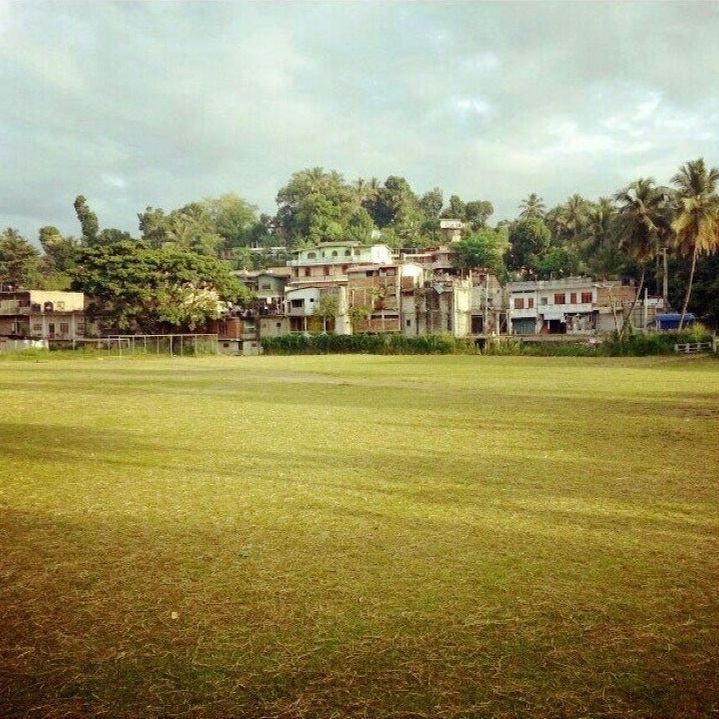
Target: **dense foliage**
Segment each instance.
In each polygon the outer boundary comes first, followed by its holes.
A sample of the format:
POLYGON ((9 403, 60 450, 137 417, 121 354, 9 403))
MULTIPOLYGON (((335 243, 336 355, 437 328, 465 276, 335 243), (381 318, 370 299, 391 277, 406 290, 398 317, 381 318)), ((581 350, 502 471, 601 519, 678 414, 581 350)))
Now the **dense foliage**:
POLYGON ((640 178, 611 195, 591 201, 575 193, 563 203, 549 208, 536 192, 520 201, 516 218, 488 225, 494 207, 486 199, 467 200, 452 194, 446 202, 441 188, 435 187, 420 195, 404 177, 392 174, 382 182, 376 178, 347 181, 341 173, 317 167, 296 172, 277 193, 277 213, 273 216, 259 214, 257 208, 235 193, 199 200, 168 211, 150 206, 138 215, 139 238, 114 228, 103 228, 86 198, 81 195, 73 201, 80 229, 79 237, 63 236, 53 225, 40 228, 38 242, 44 254, 10 227, 0 237, 0 285, 64 289, 84 274, 78 259, 86 250, 141 243, 148 250, 172 250, 214 260, 230 269, 257 269, 285 263, 293 249, 328 240, 354 240, 362 243, 383 242, 394 248, 428 247, 447 242, 439 224, 444 217, 463 221, 462 240, 455 245, 458 266, 487 268, 505 279, 549 279, 584 273, 600 279, 632 278, 682 312, 691 311, 715 326, 719 323, 716 250, 719 245, 719 171, 700 159, 686 163, 671 179, 671 186, 660 185, 652 178, 640 178))
POLYGON ((153 248, 142 242, 123 241, 109 246, 87 247, 81 250, 72 286, 76 290, 85 292, 92 300, 87 312, 91 318, 102 316, 105 322, 122 331, 150 333, 171 329, 192 330, 202 325, 209 319, 218 318, 229 302, 235 302, 248 293, 230 273, 226 265, 216 259, 174 247, 153 248))
POLYGON ((468 350, 465 342, 456 340, 450 336, 426 335, 415 337, 408 337, 400 335, 378 335, 366 334, 344 335, 318 334, 290 334, 276 337, 266 337, 261 340, 263 351, 267 354, 291 355, 300 354, 328 354, 332 353, 345 354, 357 353, 372 354, 449 354, 468 350))

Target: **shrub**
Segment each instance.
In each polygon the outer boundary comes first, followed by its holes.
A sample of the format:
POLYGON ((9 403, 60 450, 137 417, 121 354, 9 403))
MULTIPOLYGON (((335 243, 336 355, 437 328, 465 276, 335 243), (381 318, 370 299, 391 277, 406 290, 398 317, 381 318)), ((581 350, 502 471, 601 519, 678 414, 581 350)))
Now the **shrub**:
POLYGON ((406 337, 402 335, 380 335, 366 334, 344 335, 318 334, 291 334, 274 337, 266 337, 261 340, 263 351, 267 354, 283 355, 302 354, 357 353, 372 354, 449 354, 474 351, 471 342, 440 335, 425 335, 417 337, 406 337))

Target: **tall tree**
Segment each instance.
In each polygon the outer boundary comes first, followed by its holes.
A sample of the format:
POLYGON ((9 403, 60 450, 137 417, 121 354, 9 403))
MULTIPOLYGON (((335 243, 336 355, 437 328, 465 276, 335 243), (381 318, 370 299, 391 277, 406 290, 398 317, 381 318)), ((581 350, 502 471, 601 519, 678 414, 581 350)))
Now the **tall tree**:
POLYGON ((556 241, 561 244, 573 244, 576 248, 579 244, 579 239, 587 221, 588 203, 581 195, 575 193, 563 204, 555 208, 546 215, 546 220, 556 241))
POLYGON ((420 208, 427 218, 435 219, 439 217, 443 207, 443 191, 438 187, 436 187, 421 196, 418 202, 420 208))
POLYGON ((672 225, 675 234, 677 250, 684 256, 691 256, 691 264, 688 284, 682 307, 679 329, 682 330, 691 295, 698 256, 713 254, 719 247, 719 198, 716 191, 719 178, 719 169, 713 167, 708 169, 702 157, 684 164, 671 180, 677 189, 676 196, 677 205, 675 218, 672 225))
POLYGON ((84 195, 79 195, 75 198, 74 205, 75 211, 81 226, 83 243, 87 245, 92 245, 97 243, 99 229, 99 225, 97 216, 90 208, 84 195))
POLYGON ((535 218, 543 218, 546 211, 546 207, 542 198, 536 193, 531 193, 527 198, 521 201, 519 207, 521 211, 518 218, 524 220, 535 218))
POLYGON ((622 252, 616 240, 616 223, 617 209, 612 199, 607 197, 600 197, 596 203, 590 203, 588 207, 587 216, 582 237, 581 256, 591 274, 606 277, 619 274, 622 270, 626 256, 622 252))
POLYGON ((626 314, 622 330, 622 335, 626 334, 630 323, 632 313, 644 286, 647 262, 654 257, 670 229, 671 213, 668 189, 656 185, 652 178, 640 178, 615 194, 615 199, 618 204, 617 226, 617 235, 620 245, 639 265, 641 269, 640 281, 634 301, 626 314))
POLYGON ((356 189, 348 184, 340 173, 316 167, 293 174, 288 183, 279 190, 277 197, 278 209, 277 222, 291 245, 306 241, 315 244, 322 241, 353 239, 368 243, 373 226, 371 217, 361 203, 356 189))
POLYGON ((471 230, 476 231, 485 227, 488 219, 494 212, 494 207, 489 201, 479 200, 466 202, 463 220, 469 224, 471 230))
POLYGON ((229 193, 216 198, 207 198, 203 202, 214 224, 215 231, 222 239, 225 248, 250 245, 250 234, 258 219, 258 211, 256 207, 241 197, 233 193, 229 193))
POLYGON ((551 232, 541 218, 533 217, 512 224, 509 233, 510 248, 508 252, 507 262, 510 269, 518 271, 527 276, 537 272, 541 258, 545 255, 550 246, 551 240, 551 232))
POLYGON ((0 286, 10 285, 14 288, 26 286, 38 280, 39 253, 15 228, 7 228, 0 236, 0 286))

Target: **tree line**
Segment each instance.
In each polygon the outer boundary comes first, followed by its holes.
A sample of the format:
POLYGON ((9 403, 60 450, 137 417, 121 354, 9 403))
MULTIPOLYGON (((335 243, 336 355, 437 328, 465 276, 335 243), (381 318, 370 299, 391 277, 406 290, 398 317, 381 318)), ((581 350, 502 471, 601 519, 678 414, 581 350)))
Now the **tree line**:
MULTIPOLYGON (((382 182, 375 178, 349 182, 338 172, 317 167, 296 172, 278 192, 276 215, 261 214, 255 206, 236 194, 200 200, 169 211, 151 206, 138 214, 138 234, 103 227, 83 195, 73 201, 80 231, 77 236, 65 236, 54 226, 40 227, 37 248, 12 227, 0 234, 0 281, 2 285, 81 290, 105 300, 97 312, 119 305, 116 298, 124 296, 127 306, 141 302, 159 308, 141 329, 152 329, 169 324, 190 326, 202 312, 177 317, 177 297, 173 298, 175 313, 161 311, 171 293, 173 276, 191 292, 200 287, 232 302, 242 301, 247 294, 228 272, 233 269, 256 269, 285 262, 291 250, 329 240, 353 240, 361 243, 382 242, 392 247, 412 249, 436 246, 444 240, 439 225, 443 217, 464 222, 463 239, 455 246, 460 266, 489 268, 503 279, 547 279, 586 273, 598 279, 635 278, 641 292, 645 285, 683 312, 691 310, 715 323, 719 320, 719 221, 718 168, 708 167, 702 158, 684 164, 665 186, 650 178, 640 178, 612 194, 592 201, 576 193, 557 206, 547 207, 542 197, 533 192, 518 205, 516 218, 489 223, 495 208, 485 199, 465 200, 454 194, 446 200, 440 187, 418 194, 404 177, 392 175, 382 182), (156 298, 149 300, 147 287, 156 289, 156 298)), ((137 317, 118 317, 118 325, 128 328, 138 323, 137 317)))

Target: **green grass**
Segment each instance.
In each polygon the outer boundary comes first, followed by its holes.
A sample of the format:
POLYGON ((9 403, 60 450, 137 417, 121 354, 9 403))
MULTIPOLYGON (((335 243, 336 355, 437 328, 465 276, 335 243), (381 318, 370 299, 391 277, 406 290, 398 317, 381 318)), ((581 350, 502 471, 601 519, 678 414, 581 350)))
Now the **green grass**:
POLYGON ((287 357, 9 362, 0 364, 0 717, 379 718, 710 717, 719 710, 719 363, 713 359, 321 356, 287 357))

